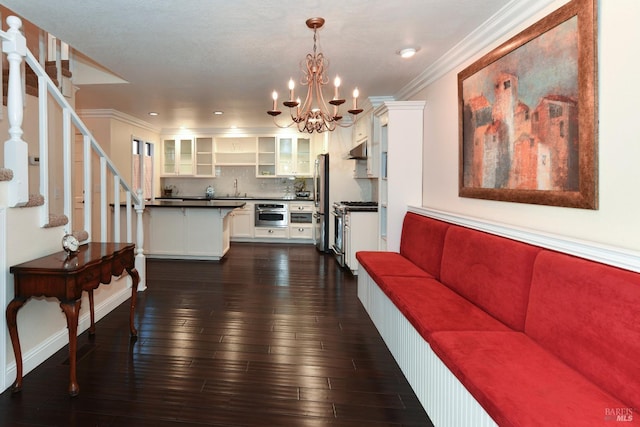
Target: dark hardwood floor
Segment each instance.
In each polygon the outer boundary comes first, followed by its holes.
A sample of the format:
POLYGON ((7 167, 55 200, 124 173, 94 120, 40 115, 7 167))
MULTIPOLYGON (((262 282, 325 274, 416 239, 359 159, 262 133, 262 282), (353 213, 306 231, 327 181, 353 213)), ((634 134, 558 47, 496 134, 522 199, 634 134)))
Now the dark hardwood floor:
POLYGON ((333 258, 319 253, 310 245, 246 244, 234 243, 224 260, 219 262, 147 260, 147 291, 139 293, 136 322, 140 334, 136 342, 129 341, 128 301, 96 323, 96 336, 90 339, 85 331, 78 339, 78 376, 80 395, 73 399, 68 396, 68 348, 64 348, 26 376, 22 392, 12 396, 8 390, 0 396, 0 426, 297 426, 304 427, 327 426, 430 426, 430 421, 358 300, 356 280, 351 274, 340 269, 333 258))

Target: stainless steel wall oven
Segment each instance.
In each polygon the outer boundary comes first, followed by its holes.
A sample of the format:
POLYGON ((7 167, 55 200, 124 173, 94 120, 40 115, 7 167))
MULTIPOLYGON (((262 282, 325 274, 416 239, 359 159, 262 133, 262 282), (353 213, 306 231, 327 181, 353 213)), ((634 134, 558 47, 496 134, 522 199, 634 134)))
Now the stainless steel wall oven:
POLYGON ((259 203, 255 205, 255 227, 288 227, 288 204, 270 203, 259 203))

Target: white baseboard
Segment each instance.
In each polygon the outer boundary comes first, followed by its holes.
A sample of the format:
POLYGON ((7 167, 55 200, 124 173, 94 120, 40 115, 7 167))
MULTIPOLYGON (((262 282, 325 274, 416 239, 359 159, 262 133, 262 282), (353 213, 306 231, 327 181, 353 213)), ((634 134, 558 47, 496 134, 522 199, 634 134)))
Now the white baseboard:
MULTIPOLYGON (((68 331, 66 327, 56 332, 37 346, 23 354, 23 376, 25 376, 34 369, 66 345, 68 344, 68 331)), ((96 322, 102 318, 131 297, 131 287, 127 286, 105 300, 94 306, 94 310, 96 322)), ((6 388, 10 387, 15 380, 16 374, 16 364, 15 361, 7 365, 5 375, 5 381, 6 388)), ((86 313, 82 314, 78 320, 78 336, 90 327, 90 314, 88 310, 86 313)))

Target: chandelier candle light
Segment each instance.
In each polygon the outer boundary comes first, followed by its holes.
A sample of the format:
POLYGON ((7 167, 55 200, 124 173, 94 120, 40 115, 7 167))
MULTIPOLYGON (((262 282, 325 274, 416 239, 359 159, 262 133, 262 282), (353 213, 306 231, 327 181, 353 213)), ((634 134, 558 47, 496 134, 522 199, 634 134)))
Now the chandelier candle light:
MULTIPOLYGON (((332 104, 332 108, 327 105, 324 98, 322 87, 330 82, 326 74, 328 63, 322 52, 317 53, 317 30, 323 26, 325 21, 322 17, 307 19, 306 24, 314 33, 313 54, 307 54, 306 59, 300 64, 303 72, 300 83, 308 88, 305 100, 302 104, 300 98, 294 99, 294 92, 295 84, 293 79, 289 79, 289 100, 283 102, 283 105, 289 108, 292 122, 287 125, 281 125, 277 123, 276 116, 280 115, 282 111, 277 110, 277 103, 278 95, 276 91, 272 91, 273 106, 272 110, 266 112, 274 118, 274 123, 281 128, 287 128, 296 124, 299 132, 318 133, 335 130, 337 126, 348 127, 353 123, 345 124, 339 121, 343 118, 339 113, 338 109, 341 104, 345 103, 345 99, 339 99, 339 88, 342 81, 337 75, 334 80, 334 91, 333 98, 327 103, 332 104)), ((357 100, 359 93, 357 87, 353 92, 353 108, 347 111, 355 116, 364 110, 358 108, 357 100)))

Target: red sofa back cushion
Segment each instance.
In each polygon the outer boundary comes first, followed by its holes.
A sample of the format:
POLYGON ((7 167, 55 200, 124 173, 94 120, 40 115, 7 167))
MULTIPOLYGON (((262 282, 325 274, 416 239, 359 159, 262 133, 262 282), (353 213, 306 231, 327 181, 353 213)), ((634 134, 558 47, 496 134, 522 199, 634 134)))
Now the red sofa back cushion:
POLYGON ((633 408, 640 408, 640 274, 551 251, 542 251, 535 262, 526 323, 525 333, 542 346, 599 386, 633 408))
POLYGON ((519 331, 524 330, 527 304, 534 261, 541 248, 471 229, 451 225, 446 235, 441 270, 441 281, 449 287, 510 327, 519 331))
POLYGON ((401 235, 400 254, 411 261, 437 279, 440 277, 441 261, 444 242, 446 232, 451 224, 409 212, 405 216, 401 235))

